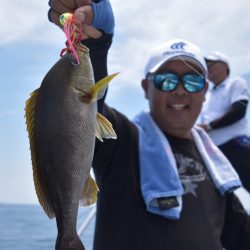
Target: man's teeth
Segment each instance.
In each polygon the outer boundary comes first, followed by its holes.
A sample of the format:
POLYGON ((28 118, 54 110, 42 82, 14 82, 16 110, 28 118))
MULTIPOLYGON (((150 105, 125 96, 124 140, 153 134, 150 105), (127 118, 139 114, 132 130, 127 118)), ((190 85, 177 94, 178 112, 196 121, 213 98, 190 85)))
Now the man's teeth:
POLYGON ((171 105, 171 108, 178 111, 181 110, 185 109, 187 106, 183 104, 175 104, 171 105))

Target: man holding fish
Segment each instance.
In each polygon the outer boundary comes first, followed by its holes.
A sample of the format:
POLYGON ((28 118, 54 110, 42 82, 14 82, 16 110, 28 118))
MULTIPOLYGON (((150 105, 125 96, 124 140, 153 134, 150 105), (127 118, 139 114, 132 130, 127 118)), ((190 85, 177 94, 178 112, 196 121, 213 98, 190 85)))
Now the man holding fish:
MULTIPOLYGON (((225 248, 229 250, 250 250, 250 218, 243 209, 233 191, 242 185, 237 174, 223 154, 217 148, 203 129, 193 126, 200 112, 207 88, 207 67, 200 49, 195 45, 185 40, 175 39, 166 42, 157 47, 152 53, 145 67, 145 75, 141 83, 150 108, 150 112, 140 112, 132 122, 122 114, 108 106, 104 101, 105 97, 98 101, 98 111, 110 121, 117 136, 117 140, 96 140, 94 157, 92 164, 99 190, 98 194, 94 250, 221 250, 225 248)), ((112 9, 108 0, 91 1, 87 0, 50 0, 49 20, 62 28, 59 19, 60 15, 66 12, 74 13, 74 18, 83 24, 83 30, 82 43, 89 48, 91 61, 94 71, 95 83, 107 75, 107 58, 108 50, 111 46, 114 29, 114 19, 112 9)), ((70 242, 67 247, 57 249, 83 249, 70 247, 70 242)))

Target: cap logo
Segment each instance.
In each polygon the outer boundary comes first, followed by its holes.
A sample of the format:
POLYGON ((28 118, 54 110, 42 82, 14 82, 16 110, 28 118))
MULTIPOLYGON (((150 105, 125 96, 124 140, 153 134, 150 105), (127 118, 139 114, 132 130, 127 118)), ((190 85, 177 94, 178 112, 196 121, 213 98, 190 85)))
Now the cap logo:
POLYGON ((188 56, 194 58, 198 57, 192 52, 194 51, 187 49, 189 50, 185 50, 184 47, 184 46, 188 45, 187 43, 183 42, 178 42, 174 43, 169 47, 173 50, 168 50, 164 52, 163 53, 164 56, 172 56, 170 57, 182 55, 188 56))
POLYGON ((183 42, 177 42, 179 43, 175 43, 172 45, 171 46, 172 49, 183 49, 183 47, 187 44, 183 42))

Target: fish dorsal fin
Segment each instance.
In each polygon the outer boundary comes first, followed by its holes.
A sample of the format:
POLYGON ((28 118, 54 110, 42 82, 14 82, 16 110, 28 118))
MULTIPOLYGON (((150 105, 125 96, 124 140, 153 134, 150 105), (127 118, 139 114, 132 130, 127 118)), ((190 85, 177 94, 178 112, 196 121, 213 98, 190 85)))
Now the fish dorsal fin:
POLYGON ((51 218, 55 217, 54 209, 53 208, 46 190, 45 184, 43 180, 39 164, 38 163, 36 155, 36 145, 34 137, 35 129, 35 112, 38 94, 39 94, 39 89, 38 89, 33 92, 32 92, 30 97, 26 102, 25 111, 25 115, 28 134, 30 145, 33 174, 33 178, 36 192, 38 200, 40 204, 43 208, 48 217, 51 218))
POLYGON ((118 75, 120 73, 116 73, 112 74, 103 78, 95 84, 91 86, 88 90, 85 90, 82 96, 83 101, 88 102, 96 101, 97 100, 101 99, 104 95, 108 85, 112 79, 118 75))
POLYGON ((101 141, 103 141, 103 138, 110 139, 117 139, 117 136, 114 130, 112 125, 104 116, 99 113, 97 113, 96 126, 96 137, 101 141))
POLYGON ((83 206, 87 206, 91 205, 95 203, 97 199, 97 194, 99 190, 97 185, 94 179, 89 175, 89 176, 85 184, 82 194, 80 198, 79 205, 83 206))

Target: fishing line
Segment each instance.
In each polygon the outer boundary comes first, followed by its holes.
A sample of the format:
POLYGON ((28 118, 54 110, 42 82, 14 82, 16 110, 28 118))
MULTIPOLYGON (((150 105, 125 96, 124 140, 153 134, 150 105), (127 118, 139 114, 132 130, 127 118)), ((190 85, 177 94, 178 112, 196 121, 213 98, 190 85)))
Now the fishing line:
MULTIPOLYGON (((193 71, 195 72, 202 77, 208 82, 212 82, 210 80, 198 71, 190 64, 186 61, 185 61, 183 57, 179 55, 177 55, 178 58, 193 71)), ((240 101, 238 102, 245 106, 249 106, 247 104, 243 103, 240 101)), ((218 88, 222 87, 218 85, 219 86, 215 86, 218 88)))

